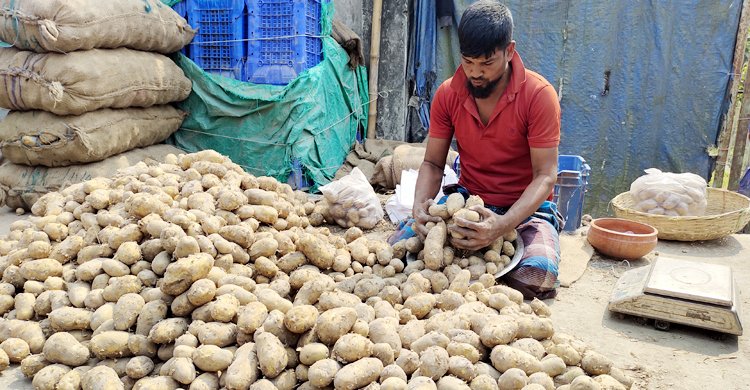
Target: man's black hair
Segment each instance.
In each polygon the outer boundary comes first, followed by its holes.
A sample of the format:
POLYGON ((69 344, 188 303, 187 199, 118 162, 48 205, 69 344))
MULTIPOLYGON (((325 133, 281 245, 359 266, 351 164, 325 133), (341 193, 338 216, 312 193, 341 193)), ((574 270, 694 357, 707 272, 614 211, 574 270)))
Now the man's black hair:
POLYGON ((512 40, 513 28, 513 21, 511 12, 507 7, 496 0, 479 0, 468 7, 463 14, 458 29, 458 34, 461 54, 468 58, 489 57, 497 50, 504 50, 512 40))

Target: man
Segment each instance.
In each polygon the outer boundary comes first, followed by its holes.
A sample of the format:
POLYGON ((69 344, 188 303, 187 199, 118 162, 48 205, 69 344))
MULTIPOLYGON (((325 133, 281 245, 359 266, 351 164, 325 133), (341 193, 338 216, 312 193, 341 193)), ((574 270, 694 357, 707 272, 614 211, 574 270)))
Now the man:
POLYGON ((518 228, 519 238, 524 241, 525 251, 519 266, 505 276, 503 282, 521 291, 528 300, 533 297, 550 298, 555 296, 559 258, 559 232, 562 222, 554 203, 550 202, 557 176, 558 147, 560 139, 560 109, 557 95, 553 87, 539 74, 525 69, 512 37, 513 22, 510 10, 496 1, 480 0, 465 10, 459 25, 458 32, 462 63, 453 77, 442 84, 435 94, 431 109, 431 121, 425 159, 420 169, 416 187, 413 230, 424 239, 427 233, 426 223, 440 220, 429 215, 427 210, 439 190, 446 158, 453 136, 457 141, 461 165, 460 188, 445 189, 446 194, 459 191, 466 197, 470 194, 479 195, 487 207, 477 208, 483 220, 477 224, 458 217, 448 230, 462 234, 465 238, 452 240, 453 247, 468 250, 480 250, 511 229, 518 228))

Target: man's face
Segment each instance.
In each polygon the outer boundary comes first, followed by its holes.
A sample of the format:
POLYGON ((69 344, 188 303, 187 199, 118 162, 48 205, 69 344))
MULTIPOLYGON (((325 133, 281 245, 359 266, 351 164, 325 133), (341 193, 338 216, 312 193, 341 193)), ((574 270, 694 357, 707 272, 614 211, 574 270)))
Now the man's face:
POLYGON ((483 56, 476 58, 462 56, 462 66, 467 78, 467 86, 472 96, 479 99, 483 99, 489 97, 496 88, 509 67, 509 63, 514 53, 514 42, 511 42, 507 48, 503 50, 497 50, 489 56, 483 56))

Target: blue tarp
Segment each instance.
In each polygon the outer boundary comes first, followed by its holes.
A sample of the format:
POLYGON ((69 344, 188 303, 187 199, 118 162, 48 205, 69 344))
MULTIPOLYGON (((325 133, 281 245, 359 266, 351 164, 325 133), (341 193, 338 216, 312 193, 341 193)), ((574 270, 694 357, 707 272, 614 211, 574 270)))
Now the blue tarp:
MULTIPOLYGON (((694 172, 708 179, 713 163, 706 150, 716 143, 721 117, 727 107, 727 93, 732 75, 732 61, 742 2, 727 0, 667 1, 569 0, 547 1, 505 0, 514 15, 516 47, 527 67, 540 73, 551 82, 561 95, 562 117, 562 133, 561 154, 582 155, 592 167, 591 188, 586 200, 587 211, 599 215, 607 214, 609 200, 620 192, 628 190, 630 184, 645 168, 656 167, 665 171, 694 172)), ((437 47, 413 41, 416 58, 426 58, 422 51, 435 51, 437 84, 454 74, 459 59, 455 29, 457 20, 472 0, 450 0, 455 12, 453 26, 439 27, 436 17, 433 24, 424 22, 427 18, 415 16, 429 37, 429 29, 436 29, 437 47)), ((416 77, 416 91, 429 87, 424 78, 416 77)))

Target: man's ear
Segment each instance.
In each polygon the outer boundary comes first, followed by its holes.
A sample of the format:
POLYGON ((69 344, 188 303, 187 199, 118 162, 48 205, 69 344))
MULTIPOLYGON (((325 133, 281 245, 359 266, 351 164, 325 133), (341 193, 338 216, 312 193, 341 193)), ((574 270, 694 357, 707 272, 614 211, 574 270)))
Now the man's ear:
POLYGON ((511 41, 506 48, 505 51, 506 58, 507 58, 509 63, 512 58, 515 53, 515 47, 516 43, 515 41, 511 41))

